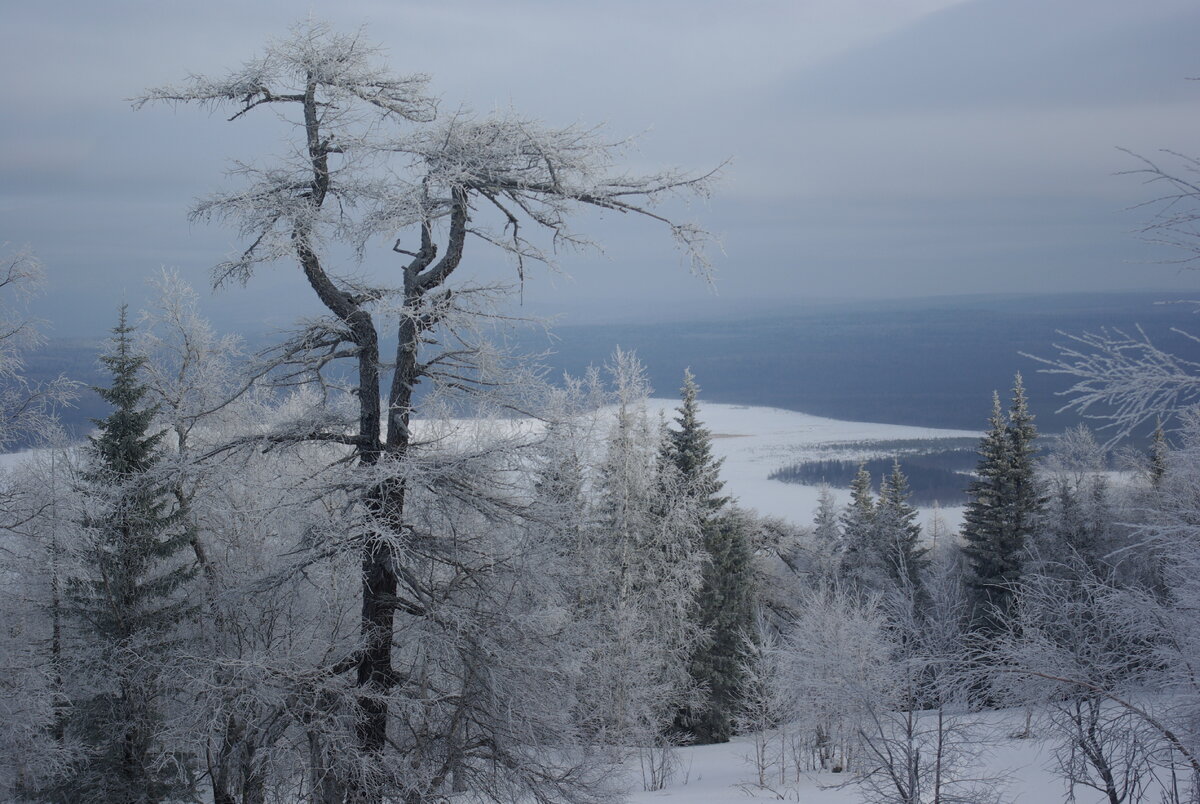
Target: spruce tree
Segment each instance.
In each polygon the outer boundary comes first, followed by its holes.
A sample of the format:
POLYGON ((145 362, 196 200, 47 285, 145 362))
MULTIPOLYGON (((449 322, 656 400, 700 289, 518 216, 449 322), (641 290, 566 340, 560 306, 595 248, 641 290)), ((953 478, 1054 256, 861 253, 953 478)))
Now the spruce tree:
POLYGON ((879 499, 875 509, 875 542, 881 550, 882 562, 889 580, 898 587, 909 592, 915 601, 922 597, 922 574, 928 565, 927 548, 921 546, 921 529, 917 521, 917 511, 908 501, 910 493, 907 479, 898 460, 894 460, 891 474, 881 481, 879 499))
POLYGON ((1015 379, 1012 404, 1006 417, 997 394, 993 394, 993 409, 988 429, 980 443, 976 476, 968 488, 969 501, 965 509, 963 527, 964 552, 970 568, 969 582, 973 595, 973 618, 977 629, 992 630, 999 619, 1010 613, 1013 605, 1012 590, 1020 578, 1027 541, 1042 503, 1036 486, 1034 468, 1036 430, 1029 412, 1020 374, 1015 379))
POLYGON ((871 477, 864 464, 860 464, 859 469, 850 487, 851 499, 841 517, 843 548, 842 560, 839 569, 841 576, 855 588, 864 589, 874 587, 877 574, 876 562, 878 552, 874 543, 876 507, 872 494, 871 477))
POLYGON ((1038 512, 1043 502, 1036 478, 1037 432, 1033 422, 1033 416, 1030 412, 1021 374, 1017 373, 1014 380, 1013 398, 1008 417, 1007 435, 1009 450, 1008 484, 1011 497, 1009 519, 1015 551, 1019 552, 1023 550, 1025 538, 1032 532, 1038 512))
POLYGON ((111 377, 111 385, 94 389, 114 408, 106 418, 94 421, 99 430, 90 440, 82 488, 86 511, 82 524, 81 570, 68 580, 68 597, 76 620, 73 681, 79 685, 67 728, 87 749, 60 792, 73 801, 113 804, 150 804, 187 793, 179 763, 165 761, 165 748, 158 739, 163 721, 163 689, 161 673, 181 621, 191 609, 183 592, 194 570, 180 555, 188 546, 186 529, 179 527, 169 491, 156 475, 162 432, 151 432, 156 409, 143 403, 147 390, 137 379, 145 358, 135 353, 124 306, 109 351, 101 360, 111 377))
POLYGON ((745 680, 743 666, 745 638, 750 635, 753 618, 753 581, 748 533, 750 527, 744 516, 735 510, 714 518, 703 526, 704 545, 709 559, 704 567, 701 587, 696 602, 698 625, 707 632, 691 656, 690 673, 705 692, 704 706, 685 720, 684 724, 694 742, 701 744, 727 742, 733 735, 734 721, 742 706, 745 680))
POLYGON ((733 721, 741 703, 743 682, 742 659, 744 637, 751 631, 753 582, 746 519, 727 509, 729 497, 720 495, 724 485, 719 476, 721 461, 712 457, 711 434, 700 422, 697 398, 700 390, 690 370, 686 370, 674 430, 668 427, 665 454, 684 482, 684 489, 698 504, 703 549, 707 556, 695 605, 696 623, 703 635, 691 657, 689 670, 705 698, 702 706, 685 708, 676 719, 676 726, 686 732, 694 742, 704 744, 728 741, 733 732, 733 721))
POLYGON ((821 558, 824 572, 828 575, 835 574, 841 559, 844 548, 842 533, 839 521, 836 499, 828 484, 822 484, 818 494, 818 506, 814 516, 813 527, 813 541, 816 552, 821 558))
POLYGON ((680 390, 681 402, 675 419, 676 429, 667 428, 667 455, 688 485, 689 493, 700 502, 709 516, 714 516, 729 503, 730 497, 721 495, 724 484, 719 475, 723 460, 713 458, 710 431, 701 424, 699 417, 698 395, 700 390, 690 369, 685 369, 683 385, 680 390))

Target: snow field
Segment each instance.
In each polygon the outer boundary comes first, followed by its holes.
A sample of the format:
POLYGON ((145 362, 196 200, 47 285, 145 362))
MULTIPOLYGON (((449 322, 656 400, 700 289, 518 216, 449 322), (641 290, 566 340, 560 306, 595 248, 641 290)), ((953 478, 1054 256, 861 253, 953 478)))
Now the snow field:
MULTIPOLYGON (((803 773, 798 777, 791 767, 781 782, 777 770, 769 788, 760 788, 753 784, 757 779, 752 736, 744 736, 722 745, 684 747, 677 749, 677 768, 670 782, 660 791, 643 791, 636 759, 629 769, 631 790, 629 804, 649 804, 653 802, 677 802, 681 804, 736 804, 742 802, 790 801, 805 804, 861 804, 863 796, 851 775, 836 773, 803 773)), ((968 714, 978 735, 979 777, 997 780, 988 787, 996 792, 998 801, 1019 804, 1057 804, 1073 800, 1074 804, 1100 804, 1108 799, 1098 791, 1077 785, 1071 800, 1065 781, 1053 773, 1052 740, 1039 732, 1036 716, 1032 738, 1012 737, 1024 728, 1025 714, 1021 708, 968 714)))
MULTIPOLYGON (((834 456, 820 450, 822 446, 852 442, 979 437, 981 432, 887 424, 842 421, 781 409, 727 404, 707 403, 700 401, 700 419, 713 434, 712 448, 715 455, 724 460, 721 472, 726 492, 736 497, 742 506, 766 515, 779 517, 798 525, 811 525, 820 488, 768 479, 770 473, 787 465, 807 460, 832 457, 852 459, 877 453, 855 452, 834 456)), ((652 415, 662 415, 670 422, 678 405, 678 400, 652 399, 649 404, 652 415)), ((940 508, 942 518, 949 529, 957 529, 962 517, 962 507, 940 508)), ((831 489, 839 505, 849 503, 849 489, 831 489)), ((918 518, 928 528, 933 509, 921 507, 918 518)))

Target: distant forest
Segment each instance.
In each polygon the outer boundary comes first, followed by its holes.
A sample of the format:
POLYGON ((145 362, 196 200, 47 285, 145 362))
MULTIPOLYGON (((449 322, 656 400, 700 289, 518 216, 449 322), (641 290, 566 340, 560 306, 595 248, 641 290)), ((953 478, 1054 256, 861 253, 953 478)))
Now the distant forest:
MULTIPOLYGON (((907 455, 898 457, 902 470, 909 480, 911 493, 910 502, 918 506, 929 506, 935 503, 946 506, 963 505, 967 500, 965 490, 971 478, 965 473, 974 468, 978 460, 978 454, 969 449, 956 449, 917 455, 907 455)), ((856 474, 860 465, 864 465, 873 480, 873 486, 877 491, 881 477, 891 473, 894 458, 874 458, 866 461, 836 460, 820 460, 799 463, 781 468, 770 474, 770 479, 815 486, 824 483, 836 488, 848 488, 856 474)))

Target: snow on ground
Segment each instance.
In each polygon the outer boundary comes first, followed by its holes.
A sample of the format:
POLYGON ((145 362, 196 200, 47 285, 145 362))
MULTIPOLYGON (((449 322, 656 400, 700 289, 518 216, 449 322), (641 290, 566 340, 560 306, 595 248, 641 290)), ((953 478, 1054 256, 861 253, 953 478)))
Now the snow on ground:
MULTIPOLYGON (((784 779, 773 778, 768 788, 758 788, 752 738, 740 737, 726 744, 677 748, 677 766, 673 778, 661 791, 643 791, 636 759, 630 764, 631 804, 732 804, 762 801, 791 801, 806 804, 860 804, 863 800, 862 792, 848 774, 808 773, 798 776, 790 768, 784 779)), ((1069 800, 1066 782, 1055 774, 1054 740, 1036 720, 1032 739, 1012 737, 1024 727, 1024 712, 1018 709, 972 714, 980 761, 971 774, 987 781, 999 801, 1020 804, 1054 804, 1069 800)), ((1074 792, 1074 804, 1099 804, 1107 800, 1100 792, 1078 785, 1074 792)))
MULTIPOLYGON (((724 459, 722 474, 727 492, 738 498, 742 506, 801 525, 811 524, 817 505, 819 488, 768 479, 772 471, 806 460, 837 458, 853 459, 865 453, 852 451, 834 456, 821 448, 827 445, 877 441, 979 437, 981 432, 887 424, 841 421, 783 409, 700 402, 700 419, 714 435, 713 450, 716 456, 724 459)), ((674 416, 678 400, 654 399, 649 402, 652 413, 662 413, 669 422, 674 416)), ((962 507, 941 508, 941 516, 949 528, 957 528, 961 520, 962 507)), ((839 505, 849 502, 849 490, 832 489, 839 505)), ((922 524, 928 524, 933 509, 920 509, 922 524)))

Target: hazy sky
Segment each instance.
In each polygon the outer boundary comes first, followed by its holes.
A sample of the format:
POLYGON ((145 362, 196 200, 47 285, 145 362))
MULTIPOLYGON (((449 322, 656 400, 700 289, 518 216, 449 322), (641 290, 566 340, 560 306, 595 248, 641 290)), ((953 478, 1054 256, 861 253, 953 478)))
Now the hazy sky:
MULTIPOLYGON (((1200 5, 1191 0, 803 0, 740 3, 690 0, 406 2, 396 0, 295 3, 47 1, 6 5, 0 27, 0 242, 32 248, 47 265, 50 283, 39 309, 60 336, 98 332, 110 325, 121 299, 140 304, 144 279, 165 265, 206 287, 207 269, 238 243, 232 231, 186 222, 193 199, 221 186, 229 158, 252 160, 271 150, 284 130, 269 119, 231 124, 199 108, 130 110, 129 97, 193 73, 222 73, 258 52, 263 42, 309 14, 382 43, 395 72, 428 72, 445 109, 511 107, 552 124, 604 123, 614 136, 642 134, 633 167, 673 164, 701 170, 732 160, 712 202, 679 212, 722 235, 725 254, 715 254, 718 299, 732 304, 817 298, 1137 288, 1192 289, 1200 277, 1154 262, 1164 256, 1130 234, 1148 212, 1128 208, 1153 196, 1137 177, 1116 175, 1137 165, 1119 146, 1150 155, 1163 148, 1200 155, 1200 67, 1200 5)), ((605 256, 566 256, 563 276, 531 275, 524 294, 532 310, 591 308, 591 317, 672 306, 712 304, 710 290, 687 276, 664 233, 642 222, 588 219, 586 226, 606 244, 605 256)), ((313 304, 294 267, 281 266, 205 302, 219 324, 288 320, 313 304)), ((466 259, 482 275, 510 270, 476 245, 466 259)), ((383 248, 368 256, 386 267, 383 248)))

